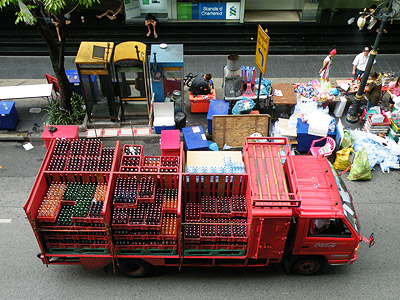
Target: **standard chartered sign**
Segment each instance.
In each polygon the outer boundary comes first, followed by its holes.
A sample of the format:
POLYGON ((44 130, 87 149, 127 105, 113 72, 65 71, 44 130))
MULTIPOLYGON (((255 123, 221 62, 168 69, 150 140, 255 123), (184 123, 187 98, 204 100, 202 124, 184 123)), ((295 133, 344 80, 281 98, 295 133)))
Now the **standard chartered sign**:
POLYGON ((177 4, 178 14, 178 19, 215 19, 240 19, 239 11, 240 13, 240 2, 214 3, 181 3, 183 2, 177 4))

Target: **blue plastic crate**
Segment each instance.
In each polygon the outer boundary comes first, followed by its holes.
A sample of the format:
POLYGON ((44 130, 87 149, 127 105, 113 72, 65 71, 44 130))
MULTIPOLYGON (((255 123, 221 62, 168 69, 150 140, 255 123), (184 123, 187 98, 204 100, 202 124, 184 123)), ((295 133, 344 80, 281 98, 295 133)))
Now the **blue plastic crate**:
MULTIPOLYGON (((308 152, 312 143, 312 141, 321 138, 321 136, 312 135, 308 134, 309 123, 304 122, 299 118, 298 117, 297 130, 297 143, 296 149, 300 152, 308 152)), ((328 132, 328 136, 336 140, 336 122, 335 124, 335 130, 333 131, 329 130, 328 132)), ((326 142, 327 141, 323 141, 316 143, 315 147, 316 146, 323 146, 326 142)))
POLYGON ((213 99, 210 102, 209 108, 207 116, 207 127, 208 133, 212 134, 212 116, 215 115, 228 115, 229 107, 229 102, 222 100, 213 99))
POLYGON ((15 102, 13 101, 0 101, 0 129, 15 129, 17 123, 19 119, 18 113, 15 106, 15 102))
POLYGON ((184 138, 186 150, 191 151, 209 150, 208 149, 208 142, 203 129, 201 126, 196 126, 192 127, 188 127, 182 128, 183 138, 184 138))

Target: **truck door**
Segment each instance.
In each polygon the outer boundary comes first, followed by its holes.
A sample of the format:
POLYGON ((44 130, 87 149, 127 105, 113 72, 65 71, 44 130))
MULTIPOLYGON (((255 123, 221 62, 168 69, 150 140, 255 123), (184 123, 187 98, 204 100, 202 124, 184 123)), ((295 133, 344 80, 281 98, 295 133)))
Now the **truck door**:
POLYGON ((347 224, 347 220, 343 219, 328 219, 316 218, 314 219, 303 219, 304 224, 302 233, 299 232, 295 246, 293 250, 293 254, 302 255, 322 255, 326 257, 331 264, 348 262, 358 242, 355 234, 349 229, 352 227, 347 224))
POLYGON ((253 257, 262 258, 266 258, 275 259, 279 261, 282 257, 287 236, 290 224, 290 219, 270 219, 266 218, 264 219, 254 219, 253 222, 254 234, 253 236, 258 243, 254 243, 252 248, 251 253, 253 257))

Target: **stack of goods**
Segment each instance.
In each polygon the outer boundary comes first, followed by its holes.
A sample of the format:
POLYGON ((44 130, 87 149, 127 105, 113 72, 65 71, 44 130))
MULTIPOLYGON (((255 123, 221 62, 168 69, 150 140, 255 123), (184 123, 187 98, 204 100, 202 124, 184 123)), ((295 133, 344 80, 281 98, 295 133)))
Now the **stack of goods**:
POLYGON ((139 172, 146 173, 179 173, 179 157, 175 156, 143 156, 142 146, 138 145, 125 145, 123 150, 123 154, 121 159, 120 172, 131 172, 135 173, 139 172))
POLYGON ((222 173, 229 174, 241 174, 246 173, 245 168, 245 166, 243 162, 233 162, 231 157, 224 157, 223 160, 223 165, 221 166, 197 166, 187 165, 186 168, 186 172, 189 173, 214 173, 218 174, 222 173))
POLYGON ((248 228, 246 223, 247 209, 246 210, 245 196, 219 197, 203 196, 200 203, 186 203, 185 212, 184 241, 185 255, 195 255, 203 252, 212 255, 224 255, 226 250, 230 250, 229 255, 244 255, 247 246, 248 228))
POLYGON ((313 100, 319 102, 331 101, 335 99, 339 94, 338 90, 334 87, 328 82, 323 81, 319 82, 315 80, 305 83, 298 83, 300 82, 294 84, 294 92, 302 96, 313 100))
POLYGON ((107 185, 103 183, 77 182, 73 182, 61 183, 53 182, 49 187, 38 211, 37 219, 41 228, 44 233, 44 238, 49 252, 88 253, 99 253, 101 254, 109 252, 109 243, 106 236, 104 215, 107 190, 107 185))
POLYGON ((63 139, 57 140, 53 150, 50 162, 46 170, 49 171, 80 171, 103 172, 110 172, 114 156, 115 148, 111 147, 103 147, 101 140, 91 139, 92 140, 76 139, 71 140, 63 139))
POLYGON ((130 187, 127 189, 116 188, 114 196, 112 221, 113 237, 116 250, 118 254, 143 254, 152 255, 161 254, 165 255, 172 254, 176 254, 177 250, 178 224, 177 212, 178 206, 178 191, 175 189, 156 189, 154 183, 149 177, 144 177, 140 180, 135 177, 130 177, 118 178, 119 182, 119 187, 125 180, 125 185, 130 187), (137 192, 136 198, 131 196, 137 192), (150 198, 145 198, 147 194, 150 198), (153 196, 153 189, 155 192, 153 196))
POLYGON ((385 115, 378 113, 380 114, 376 114, 368 115, 368 116, 365 123, 363 127, 364 131, 376 134, 380 134, 385 135, 388 131, 390 126, 390 122, 389 118, 385 115))
POLYGON ((400 133, 400 117, 395 117, 394 119, 393 115, 391 121, 390 119, 391 124, 389 130, 388 136, 393 139, 393 140, 397 142, 399 141, 400 133))

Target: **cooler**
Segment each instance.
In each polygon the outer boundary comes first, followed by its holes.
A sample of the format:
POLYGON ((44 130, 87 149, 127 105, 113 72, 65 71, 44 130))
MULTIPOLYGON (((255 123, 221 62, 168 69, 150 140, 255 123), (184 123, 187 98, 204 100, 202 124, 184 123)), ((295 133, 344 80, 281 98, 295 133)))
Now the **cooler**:
MULTIPOLYGON (((312 141, 321 138, 321 136, 312 135, 308 134, 308 130, 309 126, 308 123, 304 122, 304 123, 299 119, 298 118, 297 129, 297 143, 296 149, 301 152, 308 152, 310 148, 312 141)), ((334 131, 328 130, 328 136, 336 140, 336 125, 335 123, 335 127, 334 131)), ((323 146, 326 142, 327 141, 322 141, 318 143, 317 142, 315 146, 323 146)))
POLYGON ((15 102, 13 101, 0 101, 0 129, 15 129, 17 123, 19 119, 18 113, 15 106, 15 102))
POLYGON ((229 102, 227 102, 223 100, 218 100, 214 99, 210 101, 210 103, 207 116, 207 127, 208 133, 212 134, 212 116, 215 115, 228 115, 229 107, 229 102))
POLYGON ((216 94, 215 89, 212 89, 210 94, 206 95, 199 95, 195 96, 190 91, 189 95, 189 99, 191 103, 191 112, 194 113, 207 113, 209 109, 210 101, 212 99, 216 99, 216 94))
POLYGON ((174 110, 174 103, 172 102, 167 102, 165 103, 155 103, 153 104, 154 112, 154 124, 153 122, 155 132, 156 134, 160 134, 162 130, 171 130, 175 129, 174 110))
POLYGON ((42 139, 44 142, 47 150, 49 149, 50 145, 52 139, 59 139, 63 138, 70 139, 78 139, 79 137, 79 127, 76 125, 48 125, 50 126, 46 126, 44 130, 42 135, 42 139), (54 127, 58 129, 54 132, 52 133, 47 129, 50 127, 54 127))
POLYGON ((180 156, 180 131, 178 130, 162 130, 161 133, 160 145, 161 155, 164 156, 180 156))
POLYGON ((186 150, 191 151, 208 150, 208 142, 203 129, 201 126, 195 126, 193 127, 188 127, 182 128, 182 131, 185 144, 186 150))

